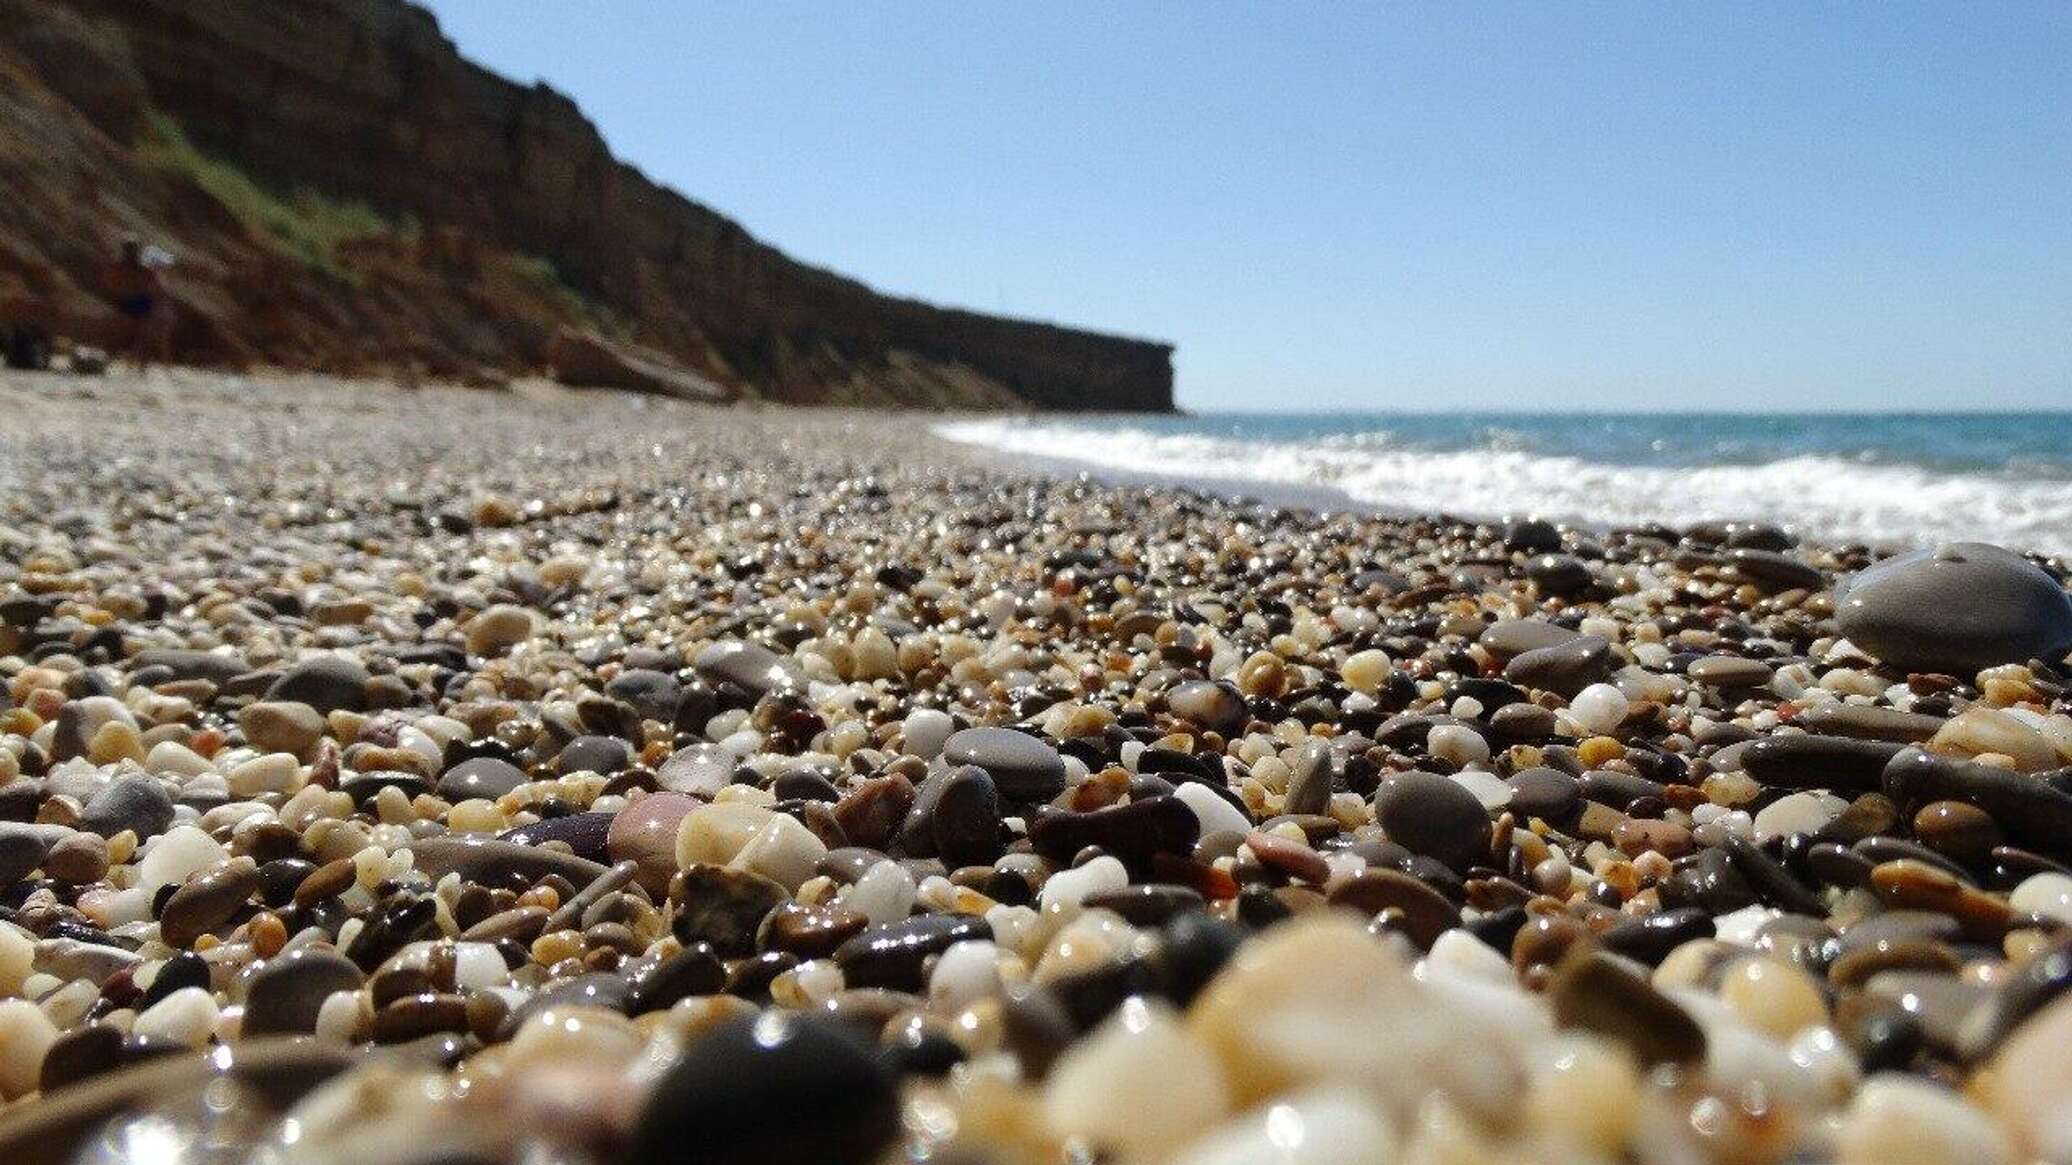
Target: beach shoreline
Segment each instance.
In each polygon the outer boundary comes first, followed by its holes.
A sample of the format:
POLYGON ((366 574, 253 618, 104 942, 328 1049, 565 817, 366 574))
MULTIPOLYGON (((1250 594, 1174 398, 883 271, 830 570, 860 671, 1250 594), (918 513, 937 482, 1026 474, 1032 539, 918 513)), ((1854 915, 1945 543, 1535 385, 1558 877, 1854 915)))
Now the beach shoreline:
POLYGON ((1602 1159, 1880 1162, 1927 1142, 1934 1165, 2049 1159, 2072 1140, 2062 1107, 2072 1026, 2072 604, 2061 579, 2011 551, 1967 543, 1887 559, 1747 520, 1600 528, 1384 515, 1311 493, 1248 501, 1167 480, 1118 481, 941 440, 917 413, 704 406, 525 382, 505 391, 177 370, 102 377, 0 374, 0 1129, 0 1149, 68 1159, 102 1114, 140 1108, 169 1133, 314 1161, 535 1159, 546 1145, 640 1165, 668 1165, 694 1140, 722 1160, 858 1165, 929 1159, 1216 1164, 1271 1159, 1284 1112, 1340 1159, 1562 1159, 1586 1135, 1602 1159))

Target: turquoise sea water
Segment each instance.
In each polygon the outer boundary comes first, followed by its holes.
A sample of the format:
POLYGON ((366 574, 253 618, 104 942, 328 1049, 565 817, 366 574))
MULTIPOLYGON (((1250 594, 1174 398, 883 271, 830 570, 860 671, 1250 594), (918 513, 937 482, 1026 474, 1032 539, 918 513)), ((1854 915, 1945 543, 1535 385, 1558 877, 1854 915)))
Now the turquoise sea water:
POLYGON ((1042 417, 957 420, 936 426, 940 435, 1022 456, 1082 464, 1090 469, 1243 486, 1334 491, 1354 503, 1394 510, 1447 512, 1472 517, 1526 515, 1604 523, 1734 517, 1777 521, 1812 536, 1908 545, 1953 538, 1983 538, 2026 550, 2072 555, 2072 412, 2015 414, 1210 414, 1179 417, 1042 417))

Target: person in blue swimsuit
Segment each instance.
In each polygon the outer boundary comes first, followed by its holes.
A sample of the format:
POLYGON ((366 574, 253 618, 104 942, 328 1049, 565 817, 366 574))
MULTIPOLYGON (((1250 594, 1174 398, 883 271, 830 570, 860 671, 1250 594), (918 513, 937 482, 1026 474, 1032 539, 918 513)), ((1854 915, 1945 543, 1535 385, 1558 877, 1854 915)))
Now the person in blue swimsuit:
POLYGON ((169 357, 170 316, 166 306, 164 281, 160 273, 162 263, 153 261, 155 248, 147 249, 136 237, 126 237, 122 242, 119 257, 110 270, 108 292, 124 325, 118 347, 141 369, 147 367, 153 360, 164 361, 169 357))

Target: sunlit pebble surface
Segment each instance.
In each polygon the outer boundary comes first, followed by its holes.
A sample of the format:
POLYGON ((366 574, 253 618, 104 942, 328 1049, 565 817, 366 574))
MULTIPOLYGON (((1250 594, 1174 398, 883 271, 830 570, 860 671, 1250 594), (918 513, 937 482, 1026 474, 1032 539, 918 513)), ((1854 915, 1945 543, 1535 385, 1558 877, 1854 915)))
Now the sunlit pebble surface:
POLYGON ((2012 1162, 2072 1160, 2071 780, 2064 656, 2072 610, 2049 567, 1971 547, 1900 565, 1844 638, 1831 587, 1871 561, 1746 524, 1605 532, 1306 514, 1164 491, 1033 480, 979 465, 903 417, 699 408, 531 388, 507 394, 177 373, 145 381, 0 378, 0 1148, 29 1160, 894 1163, 2012 1162), (1944 671, 1871 651, 1970 660, 1944 671))

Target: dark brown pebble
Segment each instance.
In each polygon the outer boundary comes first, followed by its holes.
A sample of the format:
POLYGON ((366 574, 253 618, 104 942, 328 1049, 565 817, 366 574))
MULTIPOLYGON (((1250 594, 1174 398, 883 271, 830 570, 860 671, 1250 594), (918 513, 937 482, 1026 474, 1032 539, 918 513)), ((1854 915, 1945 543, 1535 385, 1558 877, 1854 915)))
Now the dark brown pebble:
POLYGON ((1557 644, 1533 649, 1511 659, 1502 670, 1505 680, 1522 687, 1551 692, 1571 698, 1590 685, 1607 679, 1611 670, 1610 644, 1606 639, 1593 635, 1579 635, 1557 644))
POLYGON ((976 765, 986 770, 995 782, 1002 797, 1017 802, 1047 802, 1064 789, 1065 765, 1057 750, 1039 738, 1007 728, 983 727, 960 730, 945 741, 942 757, 950 765, 976 765))
POLYGON ((46 1096, 66 1086, 107 1073, 124 1063, 125 1035, 120 1029, 106 1023, 94 1023, 62 1034, 45 1052, 39 1075, 39 1090, 46 1096))
POLYGON ((842 945, 834 955, 850 987, 883 987, 916 992, 924 988, 923 961, 960 941, 992 938, 991 926, 983 918, 929 914, 871 927, 842 945))
POLYGON ((1556 1020, 1561 1026, 1581 1028, 1624 1044, 1644 1064, 1692 1064, 1703 1059, 1707 1047, 1704 1033, 1691 1016, 1642 977, 1606 955, 1585 951, 1563 960, 1555 969, 1548 990, 1556 1020))
POLYGON ((1900 806, 1921 806, 1933 801, 1952 800, 1972 805, 1986 812, 2011 840, 2057 860, 2072 860, 2072 796, 2031 776, 1981 764, 1937 756, 1911 747, 1893 757, 1883 773, 1885 794, 1900 806))
POLYGON ((1326 899, 1331 905, 1355 910, 1370 919, 1388 910, 1400 916, 1403 933, 1421 948, 1427 948, 1445 931, 1459 924, 1459 911, 1445 896, 1411 875, 1395 870, 1370 867, 1344 880, 1330 890, 1326 899))
POLYGON ((199 873, 182 884, 166 903, 160 917, 161 937, 170 947, 183 948, 190 946, 195 939, 230 920, 261 885, 258 870, 242 858, 228 864, 199 873))
POLYGON ((398 999, 377 1011, 373 1021, 373 1038, 377 1044, 398 1044, 441 1032, 465 1032, 468 1028, 467 999, 455 994, 426 993, 398 999))
POLYGON ((1903 746, 1892 742, 1841 737, 1793 734, 1767 737, 1742 746, 1739 765, 1755 781, 1769 787, 1795 789, 1824 788, 1853 794, 1881 790, 1886 766, 1903 746))
POLYGON ((1116 857, 1137 874, 1147 871, 1156 854, 1186 855, 1192 852, 1199 835, 1199 820, 1180 798, 1168 795, 1087 812, 1047 809, 1039 810, 1029 825, 1029 839, 1038 853, 1058 864, 1069 864, 1080 850, 1093 845, 1116 857))
POLYGON ((633 978, 625 1009, 634 1015, 665 1009, 685 998, 718 994, 724 988, 727 977, 726 968, 709 944, 697 943, 686 947, 652 965, 633 978))
POLYGON ((836 905, 807 906, 787 901, 768 913, 760 925, 758 944, 760 948, 786 951, 808 960, 830 956, 844 943, 869 926, 869 920, 863 915, 836 905))
POLYGON ((755 938, 764 916, 790 898, 782 885, 752 872, 709 865, 695 865, 682 871, 672 883, 670 898, 677 904, 672 933, 687 946, 704 941, 724 958, 746 957, 755 951, 755 938))
POLYGON ((887 848, 912 809, 916 796, 915 786, 905 776, 895 774, 857 782, 835 807, 835 818, 853 845, 879 851, 887 848))
POLYGON ((1205 900, 1200 893, 1188 887, 1168 884, 1140 884, 1090 895, 1082 902, 1085 907, 1111 910, 1136 926, 1159 926, 1176 915, 1205 909, 1205 900))

